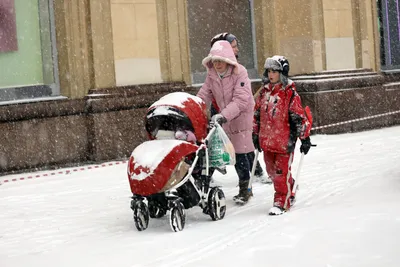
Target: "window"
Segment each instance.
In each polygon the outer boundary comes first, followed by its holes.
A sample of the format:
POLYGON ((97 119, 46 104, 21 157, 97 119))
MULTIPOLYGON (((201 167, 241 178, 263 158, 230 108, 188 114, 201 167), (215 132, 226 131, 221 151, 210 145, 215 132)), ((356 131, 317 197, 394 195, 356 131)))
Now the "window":
POLYGON ((0 23, 0 33, 8 36, 3 37, 17 40, 13 47, 3 48, 0 52, 0 105, 7 101, 34 100, 40 98, 59 95, 59 84, 58 79, 54 24, 52 0, 0 0, 0 13, 5 12, 12 15, 12 19, 8 19, 8 27, 0 23))

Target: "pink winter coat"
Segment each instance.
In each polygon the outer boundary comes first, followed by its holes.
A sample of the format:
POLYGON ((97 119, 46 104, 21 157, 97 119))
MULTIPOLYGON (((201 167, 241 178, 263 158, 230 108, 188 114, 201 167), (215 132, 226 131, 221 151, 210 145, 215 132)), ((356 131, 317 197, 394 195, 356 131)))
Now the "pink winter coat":
POLYGON ((208 73, 205 82, 197 94, 208 106, 214 98, 222 114, 227 120, 222 126, 229 137, 235 149, 235 152, 239 154, 252 152, 255 149, 252 141, 252 128, 254 104, 255 104, 251 88, 251 83, 245 68, 237 62, 233 51, 229 42, 225 41, 217 41, 210 50, 210 54, 202 61, 203 65, 207 68, 208 73), (213 66, 212 59, 217 59, 228 63, 228 70, 222 79, 220 78, 213 66))

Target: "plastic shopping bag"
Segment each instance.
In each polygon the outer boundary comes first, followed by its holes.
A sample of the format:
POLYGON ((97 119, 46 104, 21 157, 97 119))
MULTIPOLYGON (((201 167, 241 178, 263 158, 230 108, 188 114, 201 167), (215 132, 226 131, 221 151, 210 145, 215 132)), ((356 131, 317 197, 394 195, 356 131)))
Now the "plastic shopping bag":
POLYGON ((218 168, 222 167, 226 165, 234 165, 236 162, 236 158, 235 151, 233 145, 226 134, 222 127, 218 123, 214 132, 210 139, 208 144, 209 162, 210 167, 214 167, 218 168))

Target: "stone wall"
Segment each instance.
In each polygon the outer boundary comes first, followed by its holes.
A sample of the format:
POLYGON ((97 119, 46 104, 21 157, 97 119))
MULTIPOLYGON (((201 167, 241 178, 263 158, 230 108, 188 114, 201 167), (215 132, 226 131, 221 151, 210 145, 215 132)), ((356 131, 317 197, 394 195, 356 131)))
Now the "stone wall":
POLYGON ((171 83, 167 84, 153 84, 95 90, 91 90, 89 94, 85 99, 77 100, 61 100, 19 104, 0 106, 0 166, 0 174, 28 169, 76 164, 126 158, 128 157, 135 147, 145 140, 146 134, 143 125, 144 115, 148 107, 162 96, 174 91, 186 91, 190 93, 195 93, 194 88, 188 87, 182 83, 171 83))
POLYGON ((58 100, 60 101, 30 103, 0 107, 0 153, 0 173, 14 170, 34 168, 54 164, 65 164, 73 162, 88 161, 88 131, 86 113, 86 100, 58 100))
MULTIPOLYGON (((304 75, 293 77, 303 101, 303 105, 309 105, 312 111, 314 120, 313 125, 315 127, 328 125, 353 120, 400 110, 400 82, 394 83, 395 79, 400 80, 392 75, 378 74, 367 69, 362 69, 351 71, 327 71, 314 74, 304 75)), ((378 118, 368 119, 313 131, 313 133, 330 134, 360 131, 382 127, 396 124, 400 124, 400 114, 384 116, 378 118)))

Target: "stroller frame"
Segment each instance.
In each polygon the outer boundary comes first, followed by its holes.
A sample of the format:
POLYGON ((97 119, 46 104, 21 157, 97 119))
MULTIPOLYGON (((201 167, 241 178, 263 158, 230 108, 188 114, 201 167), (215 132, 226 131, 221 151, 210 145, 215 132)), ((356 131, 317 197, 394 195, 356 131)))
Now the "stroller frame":
POLYGON ((211 179, 208 152, 208 143, 211 137, 220 125, 216 122, 211 129, 195 153, 195 157, 185 176, 182 180, 167 191, 148 196, 144 196, 133 194, 131 202, 131 206, 136 228, 140 231, 147 229, 149 221, 149 217, 154 218, 161 218, 169 211, 169 221, 171 229, 175 232, 183 230, 185 225, 186 219, 185 209, 193 207, 197 205, 201 207, 204 213, 209 215, 213 221, 220 220, 224 218, 226 211, 226 205, 225 196, 222 190, 218 186, 210 187, 211 179), (191 204, 187 204, 184 199, 179 193, 181 187, 185 186, 195 192, 201 200, 191 200, 191 204), (194 178, 192 174, 196 167, 199 160, 205 161, 205 164, 200 164, 200 178, 194 178))

